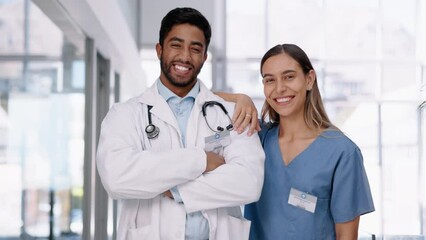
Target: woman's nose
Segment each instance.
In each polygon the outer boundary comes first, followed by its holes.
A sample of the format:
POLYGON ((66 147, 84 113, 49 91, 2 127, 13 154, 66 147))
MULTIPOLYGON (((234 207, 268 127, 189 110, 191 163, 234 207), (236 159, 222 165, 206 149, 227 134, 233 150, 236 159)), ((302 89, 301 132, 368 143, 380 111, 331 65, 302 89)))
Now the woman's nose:
POLYGON ((287 88, 286 83, 285 85, 284 81, 280 80, 277 80, 276 91, 279 92, 284 92, 287 88))

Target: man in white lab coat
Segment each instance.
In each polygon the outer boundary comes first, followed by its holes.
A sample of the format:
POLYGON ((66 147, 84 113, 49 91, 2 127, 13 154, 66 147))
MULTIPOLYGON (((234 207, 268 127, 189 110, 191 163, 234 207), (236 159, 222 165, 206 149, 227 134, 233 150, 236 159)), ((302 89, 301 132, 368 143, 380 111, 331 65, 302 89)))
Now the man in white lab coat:
POLYGON ((112 107, 103 121, 97 155, 97 167, 104 187, 113 199, 119 199, 121 204, 120 220, 118 228, 118 240, 146 239, 150 240, 163 239, 229 240, 248 239, 250 223, 242 217, 240 206, 258 200, 263 183, 264 154, 257 134, 239 134, 233 130, 230 115, 234 109, 233 103, 226 102, 208 90, 197 77, 207 57, 207 51, 211 35, 210 25, 204 16, 193 8, 175 8, 162 19, 159 41, 156 48, 161 67, 160 78, 144 93, 123 103, 116 104, 112 107))

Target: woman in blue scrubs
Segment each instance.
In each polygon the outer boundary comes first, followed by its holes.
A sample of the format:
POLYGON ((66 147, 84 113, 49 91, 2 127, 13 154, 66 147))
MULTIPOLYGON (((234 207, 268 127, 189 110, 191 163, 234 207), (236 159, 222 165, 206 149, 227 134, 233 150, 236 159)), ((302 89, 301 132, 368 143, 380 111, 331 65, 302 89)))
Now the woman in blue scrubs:
MULTIPOLYGON (((245 217, 252 221, 250 236, 250 240, 288 240, 357 239, 358 228, 361 215, 374 211, 374 206, 367 177, 365 171, 361 152, 357 145, 353 142, 331 123, 325 111, 321 98, 314 69, 305 52, 294 44, 282 44, 271 48, 261 59, 261 72, 264 86, 265 102, 261 113, 262 118, 261 127, 259 134, 266 155, 264 184, 260 200, 245 207, 245 217)), ((218 94, 228 100, 237 100, 229 96, 218 94)), ((250 131, 256 127, 252 123, 250 131)), ((243 119, 246 114, 240 113, 243 119)))

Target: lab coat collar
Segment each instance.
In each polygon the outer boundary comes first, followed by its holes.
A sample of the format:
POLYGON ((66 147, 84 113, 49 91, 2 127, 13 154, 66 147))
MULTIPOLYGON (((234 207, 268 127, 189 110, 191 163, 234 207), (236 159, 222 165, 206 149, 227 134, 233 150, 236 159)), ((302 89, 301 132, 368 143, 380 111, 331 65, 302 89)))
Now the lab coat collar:
POLYGON ((200 81, 196 81, 195 85, 193 87, 188 93, 186 96, 182 97, 182 98, 178 96, 169 89, 160 81, 156 81, 157 83, 157 87, 160 95, 164 97, 167 103, 172 98, 177 98, 180 100, 187 98, 190 98, 195 99, 197 96, 200 90, 200 81))
MULTIPOLYGON (((143 94, 138 97, 138 101, 144 104, 150 105, 153 106, 152 111, 157 107, 164 107, 168 104, 167 103, 164 98, 160 96, 158 89, 157 81, 161 81, 158 78, 143 94)), ((203 83, 201 80, 197 79, 199 82, 200 87, 200 91, 196 98, 195 103, 193 104, 200 106, 200 110, 204 102, 210 100, 220 100, 220 98, 212 93, 203 83)))

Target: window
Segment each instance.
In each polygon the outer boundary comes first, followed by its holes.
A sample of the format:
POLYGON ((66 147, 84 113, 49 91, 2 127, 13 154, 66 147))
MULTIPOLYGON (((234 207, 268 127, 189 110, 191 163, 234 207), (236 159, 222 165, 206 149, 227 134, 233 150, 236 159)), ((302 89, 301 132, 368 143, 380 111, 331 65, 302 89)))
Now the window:
POLYGON ((81 234, 82 228, 84 129, 84 108, 85 104, 84 91, 84 75, 85 67, 82 50, 71 44, 58 27, 51 22, 47 16, 30 1, 16 0, 0 1, 0 76, 0 181, 6 183, 0 191, 2 211, 0 218, 0 238, 25 236, 37 238, 77 236, 81 234))
POLYGON ((420 113, 416 107, 425 100, 425 54, 426 4, 422 1, 403 1, 393 0, 389 1, 311 0, 296 1, 286 0, 264 0, 260 1, 227 1, 227 54, 228 60, 227 83, 233 91, 245 93, 255 98, 256 106, 261 106, 264 98, 262 85, 259 71, 260 59, 267 50, 277 44, 288 43, 295 43, 305 50, 310 57, 316 70, 321 93, 332 121, 353 139, 362 150, 376 208, 375 212, 362 217, 360 230, 380 235, 415 235, 424 234, 426 220, 425 209, 426 202, 425 191, 421 190, 426 188, 424 156, 424 110, 420 113))

